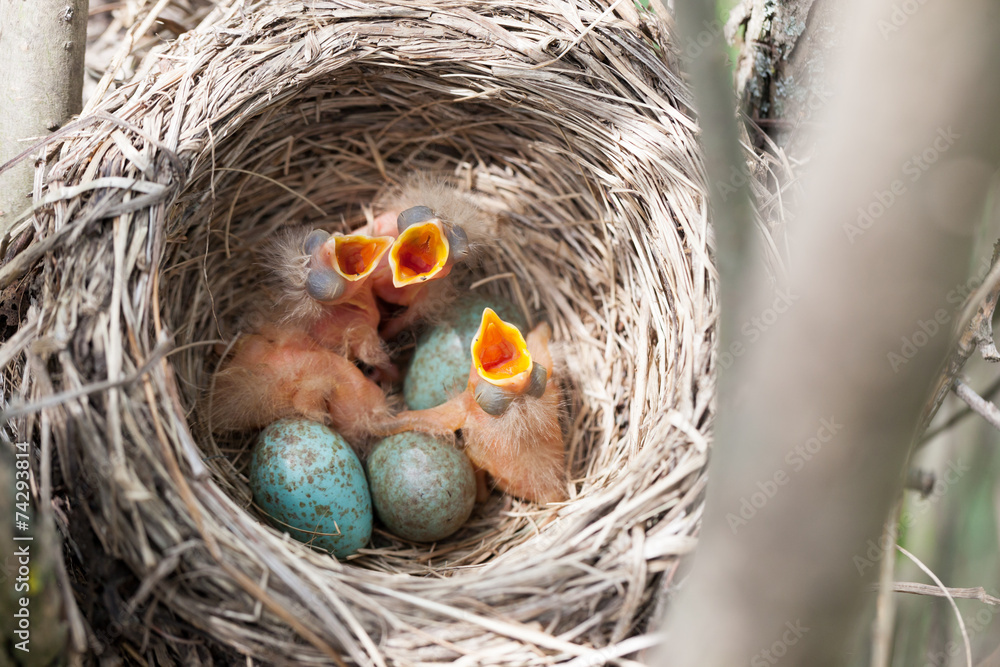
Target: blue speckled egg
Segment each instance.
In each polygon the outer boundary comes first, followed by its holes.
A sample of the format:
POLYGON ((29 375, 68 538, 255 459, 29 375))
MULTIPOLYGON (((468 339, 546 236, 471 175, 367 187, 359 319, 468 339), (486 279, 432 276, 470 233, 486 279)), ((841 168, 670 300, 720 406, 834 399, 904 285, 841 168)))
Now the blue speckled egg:
POLYGON ((422 433, 406 432, 383 439, 374 449, 367 461, 373 502, 378 515, 392 533, 410 540, 428 542, 443 539, 458 530, 470 516, 475 502, 476 482, 472 464, 464 453, 449 444, 422 433))
POLYGON ((342 437, 322 424, 302 419, 282 419, 270 425, 262 431, 251 459, 249 481, 256 504, 273 519, 275 527, 288 532, 296 539, 331 552, 339 558, 349 556, 368 543, 373 529, 372 505, 363 466, 355 453, 342 437))
POLYGON ((417 342, 415 351, 404 381, 404 399, 411 410, 427 409, 441 404, 466 388, 472 360, 470 346, 481 323, 483 310, 489 306, 505 321, 516 325, 524 331, 526 324, 519 310, 506 299, 469 295, 456 300, 445 321, 421 335, 417 342))

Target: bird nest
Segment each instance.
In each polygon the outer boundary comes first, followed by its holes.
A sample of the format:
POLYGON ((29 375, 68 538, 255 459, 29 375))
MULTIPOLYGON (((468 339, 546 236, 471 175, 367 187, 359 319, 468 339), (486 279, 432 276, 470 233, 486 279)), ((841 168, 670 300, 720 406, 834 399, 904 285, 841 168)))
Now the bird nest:
POLYGON ((57 507, 76 579, 113 579, 95 599, 81 601, 95 648, 111 639, 187 664, 209 644, 278 664, 597 664, 635 654, 656 641, 647 628, 662 607, 680 556, 691 550, 699 519, 714 391, 711 377, 717 306, 702 170, 686 93, 667 57, 671 49, 664 23, 626 3, 534 1, 503 4, 428 0, 402 4, 373 0, 276 0, 264 3, 223 2, 199 27, 153 52, 131 80, 106 94, 48 145, 47 159, 38 162, 34 212, 16 226, 0 278, 8 296, 33 303, 0 350, 12 428, 39 448, 42 502, 57 507), (436 545, 409 543, 378 532, 369 548, 344 562, 305 546, 261 521, 245 477, 254 433, 215 437, 204 427, 203 402, 223 344, 230 342, 255 304, 260 252, 285 226, 304 225, 342 231, 358 225, 379 195, 417 172, 444 175, 500 221, 496 239, 463 281, 474 292, 507 297, 533 322, 549 321, 564 361, 569 501, 542 506, 494 493, 458 534, 436 545))

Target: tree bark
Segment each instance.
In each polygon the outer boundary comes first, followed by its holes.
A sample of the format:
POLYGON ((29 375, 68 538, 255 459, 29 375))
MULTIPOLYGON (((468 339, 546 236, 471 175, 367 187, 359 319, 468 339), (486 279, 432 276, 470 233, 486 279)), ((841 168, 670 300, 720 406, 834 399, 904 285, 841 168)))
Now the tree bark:
MULTIPOLYGON (((0 56, 4 65, 0 69, 0 166, 30 147, 32 141, 43 138, 82 109, 82 89, 88 0, 4 0, 0 5, 0 56)), ((27 159, 0 175, 0 238, 5 236, 12 221, 30 204, 33 176, 33 160, 27 159)))
POLYGON ((732 11, 726 27, 727 37, 739 50, 735 65, 735 84, 742 108, 750 119, 756 123, 781 147, 786 148, 792 156, 802 156, 812 147, 801 142, 811 140, 812 133, 804 132, 830 100, 832 94, 827 75, 842 34, 836 27, 843 21, 840 12, 842 4, 836 0, 742 0, 732 11))

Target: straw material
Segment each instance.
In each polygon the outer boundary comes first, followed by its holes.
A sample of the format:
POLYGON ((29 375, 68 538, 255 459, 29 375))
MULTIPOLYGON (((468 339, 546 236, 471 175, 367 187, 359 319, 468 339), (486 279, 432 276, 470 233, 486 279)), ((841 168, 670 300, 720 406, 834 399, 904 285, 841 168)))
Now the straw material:
POLYGON ((18 437, 40 445, 44 498, 55 496, 81 579, 108 577, 109 563, 122 562, 115 581, 137 581, 80 605, 98 638, 110 618, 138 651, 188 665, 206 641, 276 664, 463 665, 603 664, 605 658, 634 655, 655 640, 647 634, 681 555, 691 551, 700 514, 714 387, 711 377, 717 305, 701 164, 686 93, 664 55, 669 49, 665 27, 627 2, 533 0, 513 2, 275 0, 219 3, 199 27, 151 53, 128 82, 93 99, 81 119, 62 133, 38 168, 34 215, 18 225, 0 276, 0 288, 29 290, 35 301, 0 351, 10 418, 18 437), (214 438, 204 426, 203 401, 220 358, 215 346, 232 342, 259 296, 259 254, 283 227, 302 224, 342 231, 361 224, 380 195, 418 171, 449 177, 501 222, 483 263, 457 278, 474 291, 509 297, 532 322, 549 321, 565 365, 570 501, 544 507, 494 494, 457 535, 437 545, 408 544, 377 533, 372 548, 343 563, 294 541, 261 522, 245 478, 254 433, 214 438))

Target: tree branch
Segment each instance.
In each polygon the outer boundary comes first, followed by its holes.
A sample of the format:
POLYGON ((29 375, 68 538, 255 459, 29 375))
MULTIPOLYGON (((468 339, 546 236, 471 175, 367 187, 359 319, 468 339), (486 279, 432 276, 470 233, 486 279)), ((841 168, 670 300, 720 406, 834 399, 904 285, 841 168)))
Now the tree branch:
MULTIPOLYGON (((940 597, 947 597, 945 590, 952 598, 963 599, 975 599, 989 605, 1000 605, 1000 598, 988 594, 983 587, 967 588, 953 588, 947 587, 943 590, 941 587, 912 582, 894 582, 889 589, 893 592, 940 597)), ((871 590, 879 590, 879 586, 875 585, 871 590)))
MULTIPOLYGON (((967 163, 990 175, 1000 163, 995 111, 1000 104, 1000 82, 986 63, 1000 61, 1000 29, 981 18, 990 8, 989 0, 957 0, 946 5, 926 3, 899 28, 889 22, 896 0, 856 0, 844 8, 845 25, 838 28, 846 49, 826 112, 828 123, 804 184, 803 207, 793 225, 791 287, 793 306, 744 321, 756 337, 752 347, 720 379, 720 404, 701 541, 691 575, 672 605, 667 644, 659 663, 672 666, 748 664, 795 629, 797 641, 783 644, 785 663, 818 667, 843 665, 881 555, 868 556, 902 487, 914 436, 930 391, 951 348, 947 335, 925 335, 923 346, 897 365, 888 357, 944 304, 951 289, 965 281, 973 230, 980 218, 989 179, 956 179, 949 168, 967 163), (933 152, 938 164, 919 173, 917 184, 908 171, 924 152, 933 152), (738 405, 730 387, 749 387, 738 405), (769 321, 766 331, 753 322, 769 321)), ((716 132, 709 116, 701 117, 704 137, 716 132)), ((722 301, 727 318, 732 316, 732 301, 722 301)), ((734 251, 719 239, 719 255, 734 251)), ((758 295, 770 288, 759 282, 758 295)))
POLYGON ((994 250, 991 269, 980 286, 967 298, 954 334, 955 338, 950 354, 935 382, 933 391, 922 412, 917 431, 918 438, 924 433, 973 352, 978 347, 986 360, 991 361, 1000 360, 993 339, 991 322, 1000 294, 1000 265, 997 261, 1000 250, 1000 244, 996 244, 994 250))
MULTIPOLYGON (((88 0, 33 0, 0 3, 0 51, 4 60, 0 73, 0 165, 19 154, 28 141, 40 138, 57 129, 82 107, 82 91, 88 0)), ((30 203, 34 166, 30 160, 25 160, 0 176, 0 238, 5 237, 11 223, 30 203)))
POLYGON ((954 380, 954 391, 961 399, 967 403, 970 408, 981 416, 996 429, 1000 430, 1000 408, 991 402, 984 399, 967 384, 961 379, 954 380))

